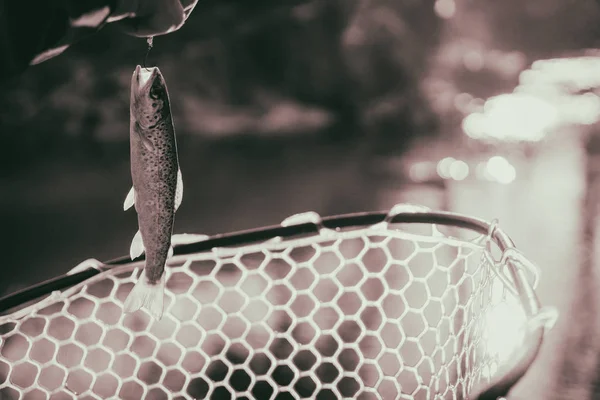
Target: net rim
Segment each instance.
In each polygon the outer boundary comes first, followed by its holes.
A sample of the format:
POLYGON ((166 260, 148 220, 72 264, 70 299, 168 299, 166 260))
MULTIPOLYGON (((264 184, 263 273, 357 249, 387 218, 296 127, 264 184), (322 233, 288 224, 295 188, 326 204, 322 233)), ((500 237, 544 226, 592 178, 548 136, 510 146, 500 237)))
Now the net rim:
MULTIPOLYGON (((338 231, 345 228, 372 226, 379 224, 423 224, 440 225, 467 229, 483 235, 487 234, 490 242, 495 243, 502 253, 516 248, 511 238, 497 225, 497 221, 489 222, 479 218, 453 212, 420 210, 414 211, 393 211, 401 206, 405 208, 406 204, 400 204, 387 211, 366 212, 343 214, 321 218, 315 213, 296 214, 295 216, 310 214, 310 218, 288 225, 282 224, 218 234, 187 244, 174 245, 174 256, 211 251, 216 248, 222 248, 264 242, 277 238, 288 239, 307 234, 318 234, 326 229, 338 231)), ((52 278, 0 298, 0 317, 9 314, 12 309, 58 291, 74 286, 116 266, 137 263, 144 260, 144 254, 132 262, 128 255, 102 262, 102 266, 95 268, 88 268, 52 278)), ((536 315, 540 308, 535 292, 527 280, 526 276, 508 259, 507 264, 511 266, 510 271, 528 316, 536 315)))

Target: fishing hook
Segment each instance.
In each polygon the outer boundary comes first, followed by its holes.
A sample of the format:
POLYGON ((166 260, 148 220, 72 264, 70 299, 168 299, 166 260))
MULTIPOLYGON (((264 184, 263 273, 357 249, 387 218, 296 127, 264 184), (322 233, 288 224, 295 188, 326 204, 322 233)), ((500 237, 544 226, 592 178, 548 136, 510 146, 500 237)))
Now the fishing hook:
POLYGON ((143 62, 143 68, 147 70, 149 70, 146 66, 147 58, 153 46, 153 37, 151 36, 147 38, 147 42, 148 46, 147 49, 143 62))

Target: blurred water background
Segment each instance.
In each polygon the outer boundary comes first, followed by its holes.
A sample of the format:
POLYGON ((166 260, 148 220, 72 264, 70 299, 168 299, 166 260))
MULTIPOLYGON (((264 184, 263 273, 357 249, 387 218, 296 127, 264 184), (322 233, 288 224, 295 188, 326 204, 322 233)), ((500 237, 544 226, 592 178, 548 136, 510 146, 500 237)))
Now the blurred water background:
MULTIPOLYGON (((499 221, 520 249, 543 270, 538 293, 543 304, 556 306, 562 314, 531 371, 517 388, 524 398, 590 398, 600 340, 596 293, 598 268, 594 265, 595 215, 594 185, 600 108, 600 53, 590 50, 599 45, 600 6, 592 1, 551 0, 507 1, 431 0, 201 1, 183 29, 173 34, 156 38, 147 63, 159 66, 169 86, 185 188, 183 203, 176 216, 175 231, 214 234, 280 223, 288 215, 309 210, 325 215, 385 209, 402 200, 499 221)), ((122 203, 131 184, 129 169, 129 81, 136 64, 142 64, 146 41, 126 36, 109 26, 99 34, 70 48, 65 54, 30 69, 0 90, 0 213, 4 273, 0 283, 0 296, 64 273, 86 257, 104 260, 124 255, 137 228, 135 212, 122 212, 122 203)))

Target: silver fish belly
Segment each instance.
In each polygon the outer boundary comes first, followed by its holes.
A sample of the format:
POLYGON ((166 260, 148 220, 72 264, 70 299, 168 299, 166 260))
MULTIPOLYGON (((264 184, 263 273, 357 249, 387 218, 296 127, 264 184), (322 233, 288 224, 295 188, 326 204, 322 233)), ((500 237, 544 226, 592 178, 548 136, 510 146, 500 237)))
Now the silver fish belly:
POLYGON ((156 67, 145 72, 138 65, 132 77, 130 115, 130 144, 131 172, 133 187, 126 199, 124 210, 134 205, 137 212, 139 230, 132 242, 130 253, 132 259, 145 252, 145 268, 138 281, 126 299, 124 306, 125 312, 132 312, 144 307, 155 319, 161 319, 163 311, 165 279, 164 269, 166 261, 172 253, 171 240, 175 213, 181 202, 183 186, 179 166, 175 134, 167 89, 163 76, 156 67))

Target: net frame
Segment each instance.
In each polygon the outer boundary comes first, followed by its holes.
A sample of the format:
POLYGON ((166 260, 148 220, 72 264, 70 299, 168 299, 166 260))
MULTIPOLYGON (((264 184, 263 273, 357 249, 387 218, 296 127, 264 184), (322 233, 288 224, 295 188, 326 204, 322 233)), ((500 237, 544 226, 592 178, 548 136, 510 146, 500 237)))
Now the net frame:
MULTIPOLYGON (((473 389, 466 397, 479 400, 496 399, 506 395, 525 373, 537 355, 546 330, 556 319, 556 311, 541 308, 534 289, 537 283, 539 272, 536 267, 519 252, 510 238, 497 225, 496 221, 490 223, 481 219, 449 212, 434 212, 424 207, 400 204, 385 212, 377 212, 349 214, 323 218, 312 212, 295 215, 283 221, 281 225, 213 236, 191 237, 192 242, 174 246, 174 257, 169 263, 176 263, 193 254, 213 253, 218 257, 229 257, 242 250, 281 247, 306 239, 310 242, 316 238, 334 238, 346 230, 359 229, 385 233, 394 224, 426 224, 432 227, 439 240, 455 240, 439 232, 436 226, 446 226, 465 229, 481 235, 476 240, 488 249, 484 253, 488 263, 498 270, 497 276, 514 292, 527 319, 527 329, 521 344, 514 354, 518 356, 498 370, 491 380, 473 389), (492 256, 491 245, 496 245, 502 255, 497 261, 492 256), (528 277, 533 274, 533 283, 528 277)), ((32 313, 68 297, 106 275, 126 270, 133 271, 143 267, 143 260, 131 261, 128 256, 95 265, 85 262, 74 268, 65 276, 55 278, 0 299, 0 328, 25 318, 32 313)), ((0 329, 0 351, 5 343, 5 333, 0 329)), ((0 383, 0 390, 11 386, 7 380, 0 383)), ((6 361, 0 352, 0 361, 6 361)))

